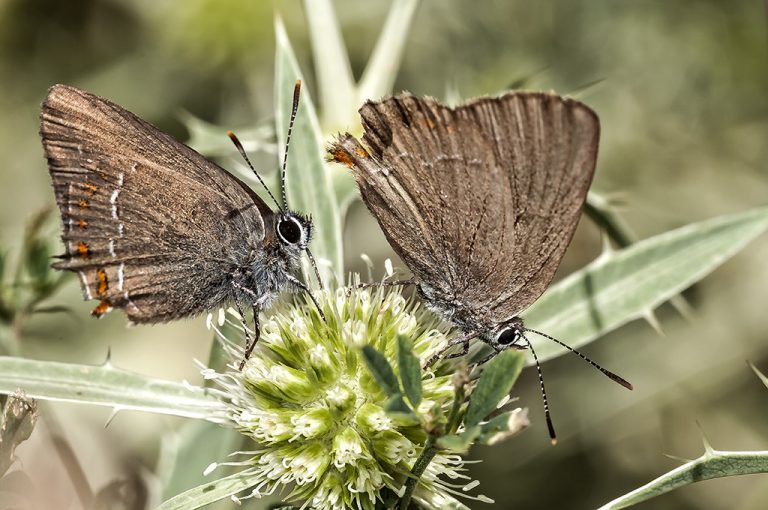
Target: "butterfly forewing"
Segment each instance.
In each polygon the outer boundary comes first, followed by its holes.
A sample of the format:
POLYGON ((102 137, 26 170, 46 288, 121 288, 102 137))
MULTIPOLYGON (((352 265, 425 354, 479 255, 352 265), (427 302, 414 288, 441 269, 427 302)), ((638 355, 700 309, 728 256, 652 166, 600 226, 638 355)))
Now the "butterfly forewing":
POLYGON ((364 199, 395 250, 423 285, 433 290, 439 300, 450 303, 453 308, 493 323, 513 317, 536 300, 550 283, 572 237, 594 172, 600 127, 596 115, 583 104, 550 94, 532 93, 510 93, 500 97, 475 100, 451 110, 432 99, 404 95, 366 104, 360 109, 368 152, 351 136, 342 136, 330 150, 332 157, 351 166, 364 199))
POLYGON ((102 300, 94 312, 98 316, 113 307, 122 307, 134 322, 157 322, 195 314, 212 307, 229 297, 230 287, 223 282, 258 246, 265 236, 264 219, 273 213, 247 186, 191 149, 113 103, 75 88, 59 85, 52 87, 44 103, 41 118, 41 135, 64 227, 63 237, 66 253, 56 267, 78 272, 86 298, 102 300))

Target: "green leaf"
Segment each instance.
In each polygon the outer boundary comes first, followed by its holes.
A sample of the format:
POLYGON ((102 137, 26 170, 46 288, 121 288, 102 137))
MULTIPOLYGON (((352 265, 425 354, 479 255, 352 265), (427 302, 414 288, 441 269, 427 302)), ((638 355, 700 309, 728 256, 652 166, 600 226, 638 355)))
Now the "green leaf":
POLYGON ((480 432, 476 439, 476 444, 492 445, 500 443, 522 431, 530 425, 527 414, 527 409, 517 409, 501 414, 482 424, 480 432))
POLYGON ((362 350, 363 358, 366 364, 380 388, 388 395, 385 411, 389 414, 397 416, 397 418, 405 423, 418 423, 418 419, 414 412, 404 400, 395 372, 385 356, 370 345, 365 345, 362 350))
POLYGON ((376 381, 383 391, 390 397, 395 397, 402 396, 396 376, 392 367, 384 355, 371 346, 367 345, 362 348, 363 357, 366 364, 373 375, 376 381))
POLYGON ((734 452, 707 450, 704 455, 677 468, 665 474, 643 486, 602 506, 599 510, 614 510, 626 508, 692 483, 715 478, 760 473, 768 473, 768 451, 756 451, 734 452))
MULTIPOLYGON (((343 256, 340 215, 327 164, 324 160, 323 139, 318 123, 314 106, 307 85, 302 87, 299 107, 293 130, 289 157, 287 165, 286 190, 289 207, 312 217, 315 227, 311 250, 318 260, 323 277, 326 281, 332 276, 343 278, 343 256)), ((303 78, 281 20, 277 19, 275 26, 277 41, 275 83, 276 113, 276 132, 279 140, 286 136, 291 112, 294 86, 297 79, 303 78)), ((305 260, 304 267, 305 281, 312 281, 312 271, 305 260)), ((284 144, 278 143, 281 165, 284 151, 284 144)))
POLYGON ((440 447, 451 451, 455 453, 466 453, 469 449, 475 439, 481 432, 481 427, 477 425, 466 429, 460 434, 451 434, 443 436, 437 439, 436 444, 440 447))
POLYGON ((395 0, 392 4, 383 29, 361 78, 358 89, 358 104, 368 99, 378 99, 382 96, 391 93, 397 74, 412 20, 420 0, 395 0))
POLYGON ((156 379, 119 369, 108 363, 101 366, 82 365, 25 359, 13 357, 0 357, 0 394, 11 394, 20 388, 31 398, 46 400, 62 401, 111 407, 117 410, 135 410, 208 420, 215 422, 221 421, 224 405, 215 395, 215 391, 190 385, 156 379))
POLYGON ((422 398, 422 391, 421 368, 419 359, 413 354, 412 347, 412 343, 406 336, 398 335, 398 365, 400 377, 405 394, 415 410, 421 402, 422 398))
POLYGON ((388 398, 385 407, 385 411, 390 415, 397 415, 401 420, 405 420, 412 423, 415 415, 412 409, 408 405, 400 394, 397 395, 394 395, 388 398))
POLYGON ((253 470, 246 470, 241 472, 195 487, 167 500, 157 507, 155 510, 191 510, 199 508, 236 494, 252 487, 260 480, 253 470))
POLYGON ((510 392, 524 364, 525 356, 518 351, 512 350, 507 350, 498 354, 488 363, 475 388, 471 395, 469 405, 464 420, 465 428, 469 429, 476 426, 497 408, 498 403, 510 392))
MULTIPOLYGON (((560 339, 576 349, 630 321, 641 317, 708 274, 768 228, 768 208, 761 208, 692 224, 639 242, 606 257, 602 257, 554 285, 524 315, 526 325, 560 339)), ((533 338, 540 362, 563 354, 566 350, 553 342, 533 338)), ((530 356, 527 364, 534 364, 530 356)))

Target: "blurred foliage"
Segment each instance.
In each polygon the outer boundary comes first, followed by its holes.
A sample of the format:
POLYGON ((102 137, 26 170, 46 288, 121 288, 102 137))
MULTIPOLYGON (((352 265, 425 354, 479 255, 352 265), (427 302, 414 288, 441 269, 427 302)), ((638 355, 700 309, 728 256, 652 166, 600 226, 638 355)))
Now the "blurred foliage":
POLYGON ((19 353, 19 342, 24 321, 32 314, 47 313, 61 313, 69 311, 66 307, 58 305, 44 306, 43 302, 52 296, 70 276, 53 270, 51 266, 52 249, 49 235, 43 232, 48 225, 52 210, 46 209, 32 216, 27 225, 18 253, 14 253, 16 261, 15 268, 8 264, 8 254, 0 252, 0 348, 7 354, 19 353))
MULTIPOLYGON (((595 188, 624 196, 624 219, 640 239, 694 221, 764 205, 768 190, 768 43, 765 5, 749 0, 722 2, 711 0, 586 2, 570 0, 472 2, 426 0, 419 6, 394 90, 462 98, 494 92, 513 85, 574 93, 600 113, 602 137, 595 188)), ((6 0, 0 3, 0 204, 0 265, 3 269, 3 317, 27 317, 34 306, 71 306, 84 319, 64 322, 42 314, 25 321, 24 351, 49 359, 102 358, 108 342, 124 364, 162 378, 198 378, 190 357, 207 358, 210 338, 199 322, 126 330, 119 314, 96 323, 89 320, 75 280, 37 301, 37 290, 53 284, 56 275, 34 280, 35 257, 22 257, 25 219, 54 200, 36 132, 39 104, 51 83, 72 83, 110 98, 183 140, 188 136, 178 114, 183 109, 210 123, 238 131, 271 124, 273 110, 274 11, 280 13, 306 78, 304 85, 318 97, 310 59, 306 22, 300 2, 100 0, 6 0), (20 260, 25 260, 23 290, 14 284, 20 260)), ((762 239, 686 295, 694 310, 690 325, 663 307, 659 314, 667 336, 659 339, 643 322, 632 324, 589 347, 589 355, 625 375, 637 388, 628 396, 568 357, 547 362, 547 384, 561 442, 555 450, 548 446, 543 421, 535 418, 526 440, 473 454, 486 459, 471 472, 499 508, 594 508, 677 466, 662 454, 697 456, 701 441, 691 426, 698 419, 716 443, 730 450, 759 450, 768 442, 763 388, 743 365, 746 357, 760 366, 768 365, 768 317, 765 313, 766 243, 762 239)), ((89 472, 116 471, 128 460, 137 472, 155 465, 158 429, 175 429, 178 423, 120 416, 106 431, 102 426, 106 416, 78 413, 66 422, 78 435, 77 450, 89 472)), ((768 503, 768 482, 758 476, 709 481, 647 502, 644 508, 759 510, 768 503)), ((390 4, 341 0, 333 2, 349 49, 353 75, 360 77, 390 4)), ((392 252, 361 204, 352 204, 345 231, 345 267, 364 272, 361 250, 371 256, 377 269, 392 252)), ((44 443, 26 445, 25 466, 32 477, 42 478, 55 503, 72 494, 65 473, 48 462, 44 443)), ((595 228, 582 224, 561 270, 562 275, 582 267, 599 252, 600 244, 595 228)), ((535 410, 539 397, 536 375, 524 370, 517 385, 521 401, 535 410)), ((258 167, 270 171, 278 166, 269 143, 253 158, 258 167)), ((199 477, 199 465, 180 460, 180 470, 199 477)), ((45 229, 40 239, 53 247, 55 229, 45 229)), ((4 318, 1 335, 12 331, 4 318)))

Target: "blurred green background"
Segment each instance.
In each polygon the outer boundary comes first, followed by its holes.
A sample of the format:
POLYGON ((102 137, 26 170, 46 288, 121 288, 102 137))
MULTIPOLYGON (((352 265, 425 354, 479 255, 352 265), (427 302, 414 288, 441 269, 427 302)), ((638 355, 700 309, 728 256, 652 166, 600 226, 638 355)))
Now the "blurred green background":
MULTIPOLYGON (((624 202, 623 216, 642 238, 694 221, 765 204, 768 193, 768 44, 766 6, 760 1, 648 0, 597 2, 567 0, 462 2, 458 0, 423 0, 416 14, 395 89, 442 97, 456 92, 464 99, 517 86, 574 94, 594 108, 601 118, 602 138, 594 188, 624 202)), ((768 438, 768 391, 745 364, 745 359, 768 371, 767 239, 761 239, 685 294, 693 307, 692 322, 685 321, 669 306, 659 311, 664 337, 639 320, 586 348, 585 353, 632 382, 636 390, 629 394, 571 355, 543 365, 560 442, 554 449, 547 440, 535 372, 527 369, 516 387, 521 405, 531 408, 532 428, 501 447, 474 449, 471 473, 498 509, 592 509, 679 465, 665 455, 694 459, 703 451, 698 422, 716 449, 765 449, 768 438)), ((0 248, 13 253, 19 246, 26 219, 54 201, 38 135, 38 108, 50 84, 68 83, 107 97, 184 141, 189 137, 180 119, 185 111, 225 129, 244 130, 273 121, 274 14, 280 12, 306 75, 305 86, 315 93, 304 10, 299 1, 205 0, 67 0, 1 0, 0 15, 0 248)), ((18 333, 25 357, 98 364, 111 346, 114 364, 160 378, 201 380, 191 359, 207 360, 211 339, 202 318, 166 325, 130 328, 119 311, 98 322, 87 316, 94 303, 83 303, 74 277, 47 304, 70 306, 76 313, 32 317, 18 333)), ((182 425, 184 420, 123 412, 105 429, 106 410, 59 404, 45 407, 55 417, 95 488, 118 477, 135 476, 152 485, 160 433, 182 425)), ((637 507, 650 509, 767 509, 768 477, 757 475, 699 483, 637 507)), ((20 451, 24 468, 43 491, 44 508, 79 508, 70 481, 42 425, 20 451)), ((361 71, 383 23, 389 2, 334 2, 356 74, 361 71)), ((363 250, 382 268, 384 259, 393 256, 376 224, 359 202, 353 205, 344 230, 348 269, 365 270, 359 256, 363 250)), ((585 219, 560 270, 562 276, 586 264, 600 252, 600 233, 585 219)), ((254 156, 259 168, 275 169, 275 155, 268 150, 254 156)), ((57 240, 59 223, 51 220, 45 232, 57 240)))

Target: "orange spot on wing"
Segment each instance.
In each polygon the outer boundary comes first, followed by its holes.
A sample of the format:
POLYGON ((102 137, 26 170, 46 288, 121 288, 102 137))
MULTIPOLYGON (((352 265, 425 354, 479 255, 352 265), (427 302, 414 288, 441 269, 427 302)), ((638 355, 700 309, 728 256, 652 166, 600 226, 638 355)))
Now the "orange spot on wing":
POLYGON ((84 230, 87 229, 87 220, 83 219, 79 219, 78 222, 79 228, 84 230))
POLYGON ((333 159, 337 162, 345 165, 351 168, 355 165, 351 158, 348 152, 344 149, 338 146, 332 153, 333 159))
POLYGON ((456 131, 454 127, 449 125, 449 126, 446 127, 447 132, 452 134, 453 133, 456 131))
POLYGON ((88 183, 82 183, 82 186, 89 195, 94 195, 98 189, 99 188, 95 185, 88 183))
POLYGON ((357 148, 355 152, 358 157, 365 158, 369 158, 370 156, 367 152, 366 150, 361 147, 359 148, 357 148))
POLYGON ((80 199, 78 202, 78 207, 81 209, 86 209, 90 206, 88 201, 84 199, 80 199))
POLYGON ((102 300, 94 309, 91 313, 94 317, 99 318, 113 309, 112 305, 106 300, 102 300))
POLYGON ((429 128, 429 129, 433 129, 437 126, 436 125, 431 119, 426 119, 426 123, 429 128))
POLYGON ((85 242, 81 241, 78 244, 77 251, 79 256, 86 259, 90 257, 90 250, 88 246, 85 242))
POLYGON ((100 298, 105 295, 108 288, 108 282, 106 273, 103 268, 97 271, 98 286, 97 287, 97 294, 100 298))

